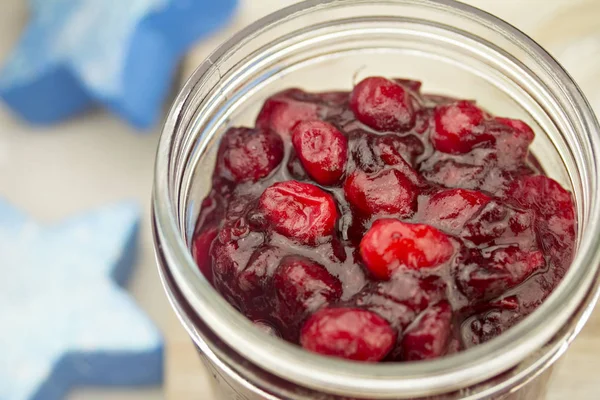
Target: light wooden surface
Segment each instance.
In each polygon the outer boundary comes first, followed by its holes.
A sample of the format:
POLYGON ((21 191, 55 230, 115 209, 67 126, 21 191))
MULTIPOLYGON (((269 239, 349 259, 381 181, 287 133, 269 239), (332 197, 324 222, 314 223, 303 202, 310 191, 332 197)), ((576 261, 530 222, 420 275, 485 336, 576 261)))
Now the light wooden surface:
MULTIPOLYGON (((167 343, 165 387, 109 391, 80 389, 68 397, 72 400, 157 400, 165 397, 171 400, 214 400, 207 385, 207 376, 186 334, 169 307, 157 276, 149 227, 150 213, 149 209, 154 157, 158 131, 143 135, 133 133, 126 125, 100 109, 61 125, 49 128, 33 128, 18 121, 0 104, 0 194, 42 221, 53 221, 79 211, 122 198, 134 198, 144 205, 145 215, 142 231, 140 257, 130 290, 139 303, 163 330, 167 343)), ((587 0, 587 7, 584 0, 471 0, 470 2, 507 20, 551 48, 562 49, 561 44, 568 33, 582 35, 599 28, 597 20, 599 0, 587 0)), ((551 400, 567 399, 592 400, 600 398, 600 382, 596 377, 595 367, 600 360, 600 312, 597 311, 569 352, 556 373, 549 396, 551 400)), ((242 6, 231 28, 204 42, 189 59, 184 70, 188 73, 220 42, 236 30, 275 9, 291 4, 292 0, 241 0, 242 6)), ((2 0, 0 6, 0 64, 18 37, 27 17, 25 0, 2 0)), ((576 53, 563 60, 591 98, 598 99, 600 79, 593 79, 591 74, 599 69, 588 68, 592 62, 600 64, 600 55, 594 52, 595 46, 582 47, 581 60, 576 53)))

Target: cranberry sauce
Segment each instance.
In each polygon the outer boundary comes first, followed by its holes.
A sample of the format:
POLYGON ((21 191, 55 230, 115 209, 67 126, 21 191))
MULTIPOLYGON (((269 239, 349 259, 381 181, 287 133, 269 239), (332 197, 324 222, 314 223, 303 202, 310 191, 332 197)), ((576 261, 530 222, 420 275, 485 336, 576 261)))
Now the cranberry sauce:
POLYGON ((523 121, 493 116, 470 101, 423 94, 418 81, 372 77, 359 82, 351 92, 308 93, 294 88, 275 94, 265 102, 253 128, 230 128, 221 141, 211 191, 202 204, 192 250, 200 269, 226 299, 268 334, 276 335, 316 353, 362 361, 397 361, 430 359, 453 353, 494 338, 537 308, 562 279, 572 259, 575 240, 575 213, 571 194, 543 173, 528 150, 535 134, 523 121))

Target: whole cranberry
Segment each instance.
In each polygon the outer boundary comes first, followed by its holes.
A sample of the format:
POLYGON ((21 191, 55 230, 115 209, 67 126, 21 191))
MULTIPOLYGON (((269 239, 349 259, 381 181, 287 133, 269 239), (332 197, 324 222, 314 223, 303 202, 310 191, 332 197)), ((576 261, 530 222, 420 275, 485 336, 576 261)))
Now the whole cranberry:
POLYGON ((396 169, 387 169, 371 175, 358 170, 352 173, 346 180, 344 184, 344 193, 347 200, 355 209, 361 213, 369 216, 379 214, 397 214, 401 217, 407 217, 413 214, 416 207, 416 200, 418 191, 414 184, 402 173, 396 169))
POLYGON ((253 252, 245 268, 239 274, 237 279, 239 290, 242 293, 248 298, 263 296, 270 286, 274 272, 276 271, 283 256, 283 251, 279 248, 268 246, 264 246, 253 252))
POLYGON ((413 135, 400 136, 396 135, 378 135, 375 145, 379 156, 386 165, 392 166, 405 163, 406 163, 414 167, 416 158, 425 151, 422 141, 413 135))
POLYGON ((487 204, 492 199, 482 192, 463 189, 451 189, 436 193, 430 198, 421 214, 421 220, 444 231, 452 234, 456 234, 460 232, 464 224, 487 204))
POLYGON ((528 125, 521 121, 505 118, 498 118, 498 117, 486 122, 486 131, 495 136, 495 148, 497 152, 497 162, 500 167, 511 169, 517 168, 523 164, 526 160, 529 152, 529 147, 534 138, 534 132, 528 125))
POLYGON ((246 311, 247 296, 240 288, 237 277, 240 272, 245 268, 255 250, 263 244, 263 234, 253 232, 241 239, 222 241, 220 233, 213 242, 211 247, 213 283, 218 290, 233 304, 242 310, 246 311))
POLYGON ((511 246, 494 250, 486 257, 477 257, 460 266, 457 275, 457 283, 460 290, 468 297, 472 299, 490 299, 521 283, 531 275, 545 266, 546 263, 542 251, 523 251, 517 246, 511 246))
POLYGON ((463 341, 468 349, 471 346, 484 343, 500 335, 520 320, 523 316, 516 310, 496 309, 476 315, 463 329, 463 341))
POLYGON ((423 171, 422 173, 424 178, 433 183, 452 188, 457 188, 474 189, 479 187, 479 181, 483 178, 486 171, 483 166, 473 165, 457 162, 453 160, 444 160, 436 163, 432 169, 423 171))
POLYGON ((347 138, 334 126, 324 121, 312 120, 298 123, 292 131, 292 142, 298 156, 304 168, 313 180, 322 185, 331 185, 337 182, 344 172, 344 168, 347 160, 347 138))
POLYGON ((482 207, 478 214, 466 223, 460 234, 462 238, 466 239, 479 246, 483 244, 502 244, 503 240, 520 245, 524 248, 531 248, 535 246, 537 242, 534 223, 535 218, 533 211, 527 210, 516 209, 495 200, 492 200, 482 207))
POLYGON ((515 135, 522 138, 529 143, 533 142, 535 135, 531 127, 524 122, 520 120, 500 117, 496 117, 495 120, 514 129, 515 135))
POLYGON ((358 307, 363 308, 376 313, 387 321, 394 330, 401 331, 413 322, 416 317, 416 312, 406 304, 403 302, 395 300, 372 290, 364 291, 358 294, 354 302, 358 307))
POLYGON ((486 142, 493 142, 494 138, 491 134, 486 133, 482 124, 484 117, 482 110, 477 107, 471 102, 463 100, 449 104, 438 106, 435 110, 435 129, 431 136, 431 140, 435 148, 441 152, 453 154, 458 154, 470 152, 477 145, 486 142))
POLYGON ((278 93, 266 100, 256 119, 256 127, 262 129, 271 130, 284 137, 289 136, 295 125, 301 121, 318 119, 319 115, 318 107, 315 103, 299 101, 295 99, 301 90, 297 89, 290 89, 285 91, 278 93))
POLYGON ((326 304, 336 302, 342 296, 342 286, 340 281, 332 275, 321 265, 307 258, 298 256, 290 256, 283 259, 275 273, 273 282, 278 302, 278 313, 280 318, 288 324, 300 321, 307 315, 312 313, 326 304))
POLYGON ((351 308, 324 308, 312 315, 305 323, 301 332, 300 343, 306 349, 316 353, 358 361, 375 362, 384 358, 391 349, 396 340, 396 335, 386 320, 374 313, 366 310, 351 308))
POLYGON ((405 177, 409 179, 412 184, 418 187, 423 186, 423 180, 419 173, 415 170, 411 164, 405 160, 405 156, 411 157, 410 159, 414 160, 416 156, 410 154, 414 151, 424 151, 420 140, 413 135, 408 135, 403 137, 399 137, 395 135, 385 135, 383 136, 378 136, 374 144, 375 152, 385 165, 392 167, 402 173, 405 177), (414 143, 415 140, 420 143, 421 147, 414 143), (414 145, 412 149, 407 147, 414 145))
POLYGON ((569 192, 564 189, 559 183, 548 177, 539 175, 533 176, 526 176, 512 182, 506 192, 505 198, 509 201, 519 206, 534 210, 544 217, 548 218, 554 216, 558 216, 570 219, 574 219, 574 207, 572 198, 569 192))
POLYGON ((442 279, 436 276, 430 276, 423 278, 418 277, 411 273, 395 274, 392 280, 375 282, 363 289, 354 300, 356 305, 366 308, 377 313, 386 319, 393 327, 402 331, 411 323, 419 313, 431 305, 446 298, 446 285, 442 279))
POLYGON ((372 145, 373 140, 372 137, 374 135, 361 129, 356 129, 348 133, 349 146, 350 156, 354 163, 353 168, 360 169, 366 172, 374 172, 378 171, 382 168, 382 164, 375 152, 372 145))
POLYGON ((370 77, 363 80, 356 85, 353 90, 350 97, 350 107, 358 120, 372 128, 381 131, 389 131, 404 132, 409 130, 414 126, 415 120, 415 114, 411 99, 407 92, 402 85, 382 77, 370 77))
POLYGON ((507 201, 535 212, 536 216, 535 224, 542 246, 552 258, 555 263, 566 268, 572 260, 573 254, 573 245, 576 233, 575 229, 576 225, 574 204, 571 194, 555 181, 545 176, 525 176, 512 182, 508 188, 505 197, 507 201))
POLYGON ((365 264, 371 273, 379 279, 389 279, 397 269, 418 269, 435 267, 449 260, 453 254, 453 245, 445 234, 430 225, 406 223, 396 219, 387 218, 375 221, 360 243, 360 253, 365 264))
POLYGON ((409 361, 431 359, 439 357, 446 353, 451 334, 452 314, 452 310, 449 302, 443 301, 431 307, 425 311, 418 321, 407 330, 402 339, 401 345, 402 349, 402 359, 409 361))
POLYGON ((258 130, 246 128, 230 128, 222 139, 218 154, 218 164, 222 176, 235 182, 256 181, 265 177, 281 163, 284 153, 283 146, 283 142, 280 136, 272 132, 263 130, 258 130))
POLYGON ((332 235, 337 217, 336 205, 331 195, 311 184, 295 181, 287 181, 273 184, 265 190, 259 199, 259 207, 276 232, 305 244, 313 245, 332 235))

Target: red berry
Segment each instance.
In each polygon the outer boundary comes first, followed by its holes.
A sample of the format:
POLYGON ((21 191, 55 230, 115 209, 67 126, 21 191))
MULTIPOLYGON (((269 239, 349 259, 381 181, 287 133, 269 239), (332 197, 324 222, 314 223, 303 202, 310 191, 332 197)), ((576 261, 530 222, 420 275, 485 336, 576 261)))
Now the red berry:
POLYGON ((318 109, 317 105, 313 103, 300 101, 293 98, 293 95, 301 91, 297 89, 292 89, 278 93, 266 100, 256 120, 256 127, 267 130, 271 130, 284 137, 290 134, 295 125, 299 122, 306 120, 313 120, 318 118, 318 109))
POLYGON ((515 135, 521 137, 529 143, 533 142, 535 135, 531 127, 524 122, 520 120, 500 117, 496 117, 495 120, 514 129, 515 135))
POLYGON ((347 178, 344 184, 344 193, 346 198, 355 209, 360 212, 367 215, 384 214, 397 214, 401 217, 407 217, 413 214, 416 205, 417 189, 406 176, 396 169, 388 169, 375 174, 367 174, 361 171, 356 171, 347 178))
POLYGON ((478 344, 484 343, 498 336, 523 318, 517 311, 511 310, 496 309, 494 310, 485 312, 476 316, 472 321, 463 328, 463 341, 466 347, 468 348, 478 344))
POLYGON ((482 166, 459 163, 453 160, 444 160, 436 163, 432 169, 423 172, 424 177, 431 182, 448 187, 457 188, 474 189, 480 187, 479 182, 483 177, 486 171, 482 166))
POLYGON ((395 131, 402 132, 407 131, 413 127, 415 122, 415 114, 410 97, 402 86, 394 82, 382 77, 370 77, 363 80, 356 85, 351 93, 350 102, 350 107, 357 119, 370 127, 380 131, 395 131))
POLYGON ((215 239, 211 248, 213 280, 215 287, 231 302, 243 310, 247 309, 245 305, 247 298, 244 293, 240 288, 237 277, 240 272, 246 267, 252 255, 258 247, 263 244, 263 235, 255 232, 249 234, 242 238, 236 239, 226 239, 230 234, 221 235, 222 229, 215 239))
POLYGON ((449 260, 453 253, 453 246, 447 236, 432 226, 421 224, 412 224, 403 222, 396 219, 387 218, 375 221, 360 243, 360 252, 363 260, 370 272, 379 279, 389 279, 394 272, 399 269, 418 269, 435 267, 449 260))
POLYGON ((332 185, 342 176, 347 159, 347 138, 336 128, 327 122, 314 120, 316 121, 306 121, 298 123, 292 131, 292 142, 298 156, 301 161, 303 166, 312 179, 322 185, 332 185))
POLYGON ((472 150, 476 145, 486 142, 491 142, 495 139, 492 135, 485 133, 482 124, 484 117, 483 112, 472 103, 464 100, 449 104, 440 106, 435 109, 435 130, 431 136, 431 140, 435 148, 440 151, 446 153, 457 154, 466 153, 472 150))
POLYGON ((401 343, 403 359, 409 361, 432 359, 440 357, 446 353, 451 334, 452 312, 449 302, 443 301, 426 310, 417 322, 417 323, 410 327, 404 335, 401 343))
POLYGON ((367 132, 362 130, 356 130, 349 133, 351 142, 350 147, 352 150, 352 157, 354 161, 356 169, 357 169, 370 173, 379 172, 384 166, 380 156, 376 150, 374 143, 378 140, 376 135, 367 132))
POLYGON ((420 135, 424 135, 430 128, 433 124, 433 117, 434 113, 433 113, 432 109, 421 109, 416 115, 416 119, 414 128, 414 132, 420 135))
POLYGON ((486 122, 486 131, 495 137, 495 144, 497 164, 502 167, 512 169, 521 166, 528 156, 529 147, 535 137, 532 129, 522 121, 505 118, 495 118, 486 122))
POLYGON ((285 236, 306 244, 315 244, 325 237, 332 235, 337 215, 336 205, 331 195, 311 184, 294 181, 287 181, 273 184, 263 192, 259 200, 259 207, 263 212, 275 231, 285 236))
POLYGON ((455 234, 459 233, 465 223, 487 204, 492 198, 478 191, 459 189, 451 189, 437 193, 430 198, 422 213, 421 218, 422 221, 445 231, 451 234, 455 234))
POLYGON ((516 245, 492 251, 487 257, 476 257, 460 267, 457 277, 458 286, 463 293, 470 298, 479 299, 486 299, 493 298, 503 293, 507 290, 519 284, 535 272, 541 269, 546 263, 542 252, 538 251, 527 252, 520 249, 516 245))
POLYGON ((519 244, 524 248, 530 248, 536 245, 536 240, 533 221, 533 212, 514 209, 493 200, 484 205, 479 213, 466 223, 459 235, 477 245, 481 245, 485 243, 490 243, 502 244, 504 236, 509 243, 519 244))
POLYGON ((283 259, 274 276, 274 287, 278 301, 280 318, 287 323, 302 320, 307 314, 312 313, 326 304, 336 302, 342 296, 342 286, 340 281, 329 273, 322 265, 303 257, 297 256, 291 256, 283 259))
POLYGON ((573 200, 571 194, 555 181, 545 176, 526 176, 512 182, 508 188, 505 197, 507 201, 535 212, 537 216, 535 223, 542 245, 557 264, 566 267, 571 262, 573 254, 573 244, 575 240, 575 212, 573 200))
POLYGON ((262 130, 256 130, 245 128, 230 128, 223 138, 219 150, 219 160, 218 165, 221 167, 220 172, 223 177, 236 182, 252 181, 256 181, 266 176, 279 165, 283 158, 284 151, 282 138, 274 133, 262 130))
POLYGON ((549 218, 553 216, 558 216, 570 219, 574 219, 574 207, 571 194, 567 191, 557 182, 545 176, 537 175, 535 176, 526 176, 512 182, 507 191, 505 197, 508 201, 525 208, 532 209, 544 217, 549 218))
POLYGON ((388 323, 381 317, 376 314, 366 310, 347 308, 327 308, 319 311, 311 316, 302 327, 300 342, 305 349, 316 353, 358 361, 375 362, 384 358, 391 349, 396 340, 396 335, 388 323))
POLYGON ((213 227, 196 235, 193 240, 192 249, 192 254, 199 268, 199 269, 209 282, 212 282, 212 270, 210 252, 211 245, 217 235, 217 227, 213 227))
POLYGON ((399 136, 395 135, 378 135, 375 145, 379 156, 386 165, 392 166, 402 164, 407 164, 414 165, 416 158, 425 151, 423 143, 414 135, 399 136))
POLYGON ((245 294, 247 298, 251 298, 264 295, 271 282, 271 278, 278 267, 279 263, 283 256, 282 252, 279 248, 265 246, 255 251, 252 255, 243 271, 241 271, 238 277, 238 286, 240 291, 245 294))
POLYGON ((419 278, 409 273, 395 275, 390 281, 381 281, 371 285, 361 291, 355 300, 355 304, 375 312, 386 319, 394 328, 402 330, 415 320, 416 315, 432 304, 446 298, 446 285, 443 280, 435 276, 431 276, 424 278, 419 278))

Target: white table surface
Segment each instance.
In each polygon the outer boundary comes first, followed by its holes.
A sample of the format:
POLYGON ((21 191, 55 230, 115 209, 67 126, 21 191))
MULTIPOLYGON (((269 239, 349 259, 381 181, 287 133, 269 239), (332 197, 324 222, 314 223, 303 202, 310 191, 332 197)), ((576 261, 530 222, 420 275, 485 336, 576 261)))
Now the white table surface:
MULTIPOLYGON (((78 389, 68 397, 72 400, 121 400, 190 399, 211 400, 205 374, 186 335, 168 305, 157 276, 149 227, 149 208, 155 147, 158 139, 157 130, 144 134, 134 133, 128 126, 102 110, 95 110, 58 126, 42 128, 31 127, 15 119, 4 106, 0 104, 0 194, 40 220, 50 222, 80 211, 125 198, 137 199, 144 207, 145 214, 142 226, 140 257, 129 290, 165 334, 167 346, 165 387, 123 390, 78 389)), ((582 35, 600 28, 594 15, 600 15, 600 0, 472 0, 467 2, 487 10, 509 21, 551 49, 560 49, 566 35, 582 35)), ((597 311, 581 336, 570 349, 555 376, 549 395, 550 400, 569 398, 580 400, 597 399, 600 387, 594 368, 600 360, 600 315, 597 311)), ((188 73, 221 41, 236 30, 274 9, 290 4, 292 0, 242 0, 242 7, 229 28, 202 43, 187 60, 183 73, 188 73)), ((17 39, 27 19, 26 1, 22 0, 3 0, 0 4, 0 63, 17 39)), ((562 59, 592 98, 600 93, 594 85, 600 82, 589 78, 589 73, 576 58, 562 59)), ((600 54, 587 55, 586 64, 593 62, 600 65, 600 54)))

